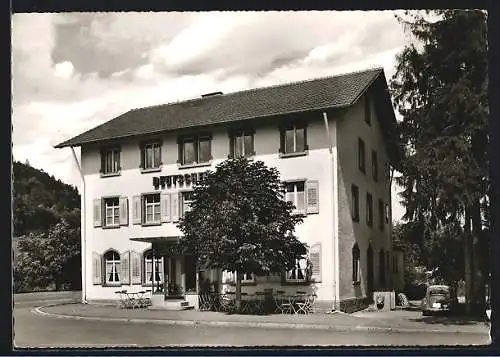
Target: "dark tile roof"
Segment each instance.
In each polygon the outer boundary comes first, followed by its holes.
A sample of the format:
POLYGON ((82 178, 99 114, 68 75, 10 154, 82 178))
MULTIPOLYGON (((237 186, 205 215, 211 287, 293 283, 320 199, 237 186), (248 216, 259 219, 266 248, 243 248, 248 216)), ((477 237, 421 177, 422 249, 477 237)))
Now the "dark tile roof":
POLYGON ((112 139, 156 133, 185 128, 232 122, 242 120, 267 117, 283 114, 330 108, 347 107, 353 105, 369 86, 378 78, 384 76, 382 68, 377 68, 357 72, 292 83, 194 99, 185 101, 131 110, 105 123, 59 144, 54 147, 80 146, 84 144, 99 142, 112 139))

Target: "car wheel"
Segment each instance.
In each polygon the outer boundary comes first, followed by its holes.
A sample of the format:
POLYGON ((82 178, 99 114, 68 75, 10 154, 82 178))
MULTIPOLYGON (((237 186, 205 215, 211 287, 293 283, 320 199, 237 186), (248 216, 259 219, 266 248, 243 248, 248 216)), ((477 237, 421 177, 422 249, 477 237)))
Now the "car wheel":
POLYGON ((423 317, 424 316, 429 316, 430 315, 428 311, 424 310, 422 312, 423 317))

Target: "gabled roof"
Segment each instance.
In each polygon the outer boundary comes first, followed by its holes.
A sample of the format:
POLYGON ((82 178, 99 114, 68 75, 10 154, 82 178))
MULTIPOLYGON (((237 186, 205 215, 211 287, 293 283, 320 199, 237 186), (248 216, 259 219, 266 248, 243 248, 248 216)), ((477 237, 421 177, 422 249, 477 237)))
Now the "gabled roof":
POLYGON ((58 145, 55 147, 75 146, 109 139, 155 133, 190 127, 230 122, 242 120, 325 108, 344 107, 352 105, 377 76, 384 72, 380 69, 365 71, 304 81, 200 98, 179 102, 131 110, 103 124, 81 134, 58 145))
POLYGON ((171 131, 180 129, 227 123, 251 119, 271 117, 279 115, 334 108, 340 108, 352 106, 375 81, 383 83, 376 86, 376 92, 381 92, 385 110, 389 104, 391 114, 389 120, 395 123, 395 119, 383 71, 380 67, 367 70, 303 81, 224 94, 208 96, 185 101, 131 110, 113 119, 55 146, 57 148, 95 143, 116 139, 171 131))

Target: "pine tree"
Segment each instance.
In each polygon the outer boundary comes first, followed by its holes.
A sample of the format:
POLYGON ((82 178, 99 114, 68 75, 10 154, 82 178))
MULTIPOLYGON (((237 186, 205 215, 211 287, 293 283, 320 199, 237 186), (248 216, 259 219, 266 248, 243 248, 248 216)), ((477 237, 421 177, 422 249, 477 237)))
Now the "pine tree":
POLYGON ((462 240, 464 253, 467 307, 470 312, 471 305, 484 306, 484 289, 487 255, 487 239, 483 231, 484 203, 488 195, 487 125, 489 113, 487 91, 488 84, 487 37, 486 13, 479 10, 440 10, 436 11, 416 12, 407 11, 397 18, 418 42, 407 46, 398 57, 397 71, 391 81, 395 105, 404 119, 400 125, 402 142, 405 158, 399 183, 404 189, 402 196, 406 211, 404 219, 421 224, 424 230, 431 233, 426 239, 435 241, 431 245, 444 245, 444 238, 451 234, 462 240))

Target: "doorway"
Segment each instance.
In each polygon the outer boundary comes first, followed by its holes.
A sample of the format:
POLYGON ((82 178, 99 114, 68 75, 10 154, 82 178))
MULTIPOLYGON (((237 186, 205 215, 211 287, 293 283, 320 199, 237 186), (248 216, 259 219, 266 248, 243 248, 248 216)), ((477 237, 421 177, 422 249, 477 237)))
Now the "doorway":
POLYGON ((373 253, 373 249, 371 245, 372 244, 370 244, 367 251, 367 296, 370 303, 374 302, 373 301, 374 279, 374 270, 373 253))

